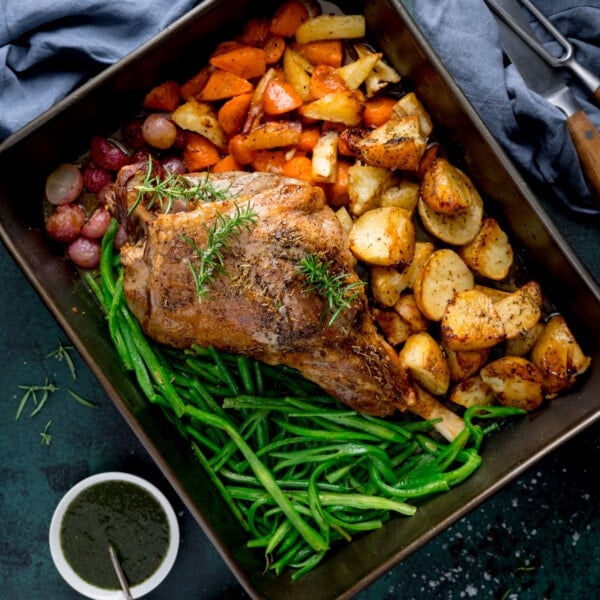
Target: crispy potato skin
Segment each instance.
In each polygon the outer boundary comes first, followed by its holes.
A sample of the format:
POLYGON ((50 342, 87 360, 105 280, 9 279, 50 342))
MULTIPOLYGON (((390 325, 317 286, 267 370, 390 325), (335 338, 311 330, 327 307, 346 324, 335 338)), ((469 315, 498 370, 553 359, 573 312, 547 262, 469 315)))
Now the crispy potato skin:
POLYGON ((431 320, 440 321, 443 317, 446 306, 455 296, 459 292, 472 289, 474 285, 474 279, 473 274, 457 253, 450 249, 444 248, 435 251, 427 258, 419 270, 414 282, 414 292, 417 304, 422 313, 431 320))
POLYGON ((470 268, 482 276, 495 281, 500 281, 508 277, 514 258, 514 253, 506 234, 500 227, 496 220, 492 218, 485 218, 480 229, 473 240, 459 249, 459 254, 470 268))
POLYGON ((546 396, 552 398, 562 391, 569 388, 575 381, 576 377, 584 373, 589 367, 591 363, 591 358, 585 355, 568 326, 563 316, 555 315, 549 319, 534 345, 531 352, 531 359, 533 363, 543 376, 543 385, 546 396))
POLYGON ((449 398, 454 403, 467 408, 474 406, 487 406, 495 404, 496 399, 492 390, 482 379, 479 375, 475 375, 457 383, 452 389, 449 398))
POLYGON ((447 392, 450 382, 450 371, 444 355, 439 344, 429 333, 422 331, 409 336, 399 354, 400 360, 416 382, 434 396, 441 396, 447 392))
POLYGON ((522 357, 506 356, 489 363, 481 369, 480 374, 481 378, 492 390, 496 399, 502 405, 515 407, 530 411, 537 409, 542 403, 544 398, 543 391, 543 380, 542 375, 532 362, 522 357))
POLYGON ((395 207, 379 207, 363 213, 354 223, 349 235, 350 241, 350 249, 356 257, 366 263, 383 266, 400 265, 408 265, 412 260, 414 252, 416 234, 413 222, 409 213, 403 209, 395 207))
POLYGON ((502 321, 489 297, 479 290, 473 289, 457 293, 448 303, 445 307, 440 327, 442 339, 445 345, 452 350, 480 350, 494 346, 506 338, 504 327, 502 321))

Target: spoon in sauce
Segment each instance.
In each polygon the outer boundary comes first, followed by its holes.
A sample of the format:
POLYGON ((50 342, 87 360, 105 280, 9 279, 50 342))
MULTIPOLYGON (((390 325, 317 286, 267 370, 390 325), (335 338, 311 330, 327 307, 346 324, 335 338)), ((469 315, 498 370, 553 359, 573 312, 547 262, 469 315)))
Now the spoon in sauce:
POLYGON ((111 560, 125 598, 127 600, 134 600, 130 592, 127 580, 117 556, 116 552, 113 546, 109 544, 109 552, 111 560))

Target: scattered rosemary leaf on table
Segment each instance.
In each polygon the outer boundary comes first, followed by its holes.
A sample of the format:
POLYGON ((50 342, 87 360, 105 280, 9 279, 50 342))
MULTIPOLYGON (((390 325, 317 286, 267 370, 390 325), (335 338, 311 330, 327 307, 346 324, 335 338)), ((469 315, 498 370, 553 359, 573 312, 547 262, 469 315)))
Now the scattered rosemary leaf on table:
POLYGON ((77 377, 76 371, 74 363, 69 351, 73 350, 73 346, 65 346, 59 340, 59 344, 58 348, 52 351, 46 355, 46 358, 55 357, 59 361, 64 361, 68 368, 70 373, 73 380, 76 381, 77 377))
POLYGON ((51 383, 47 377, 43 385, 19 385, 19 388, 25 391, 19 402, 15 416, 15 420, 19 419, 23 411, 29 400, 33 401, 34 407, 29 417, 32 417, 39 413, 47 401, 50 393, 57 391, 59 388, 52 383, 51 383), (41 395, 38 399, 38 395, 41 391, 41 395))
POLYGON ((42 445, 49 445, 52 439, 52 435, 48 432, 52 422, 51 420, 48 420, 45 426, 43 431, 40 434, 42 439, 41 444, 42 445))
POLYGON ((74 391, 69 389, 67 391, 77 402, 86 407, 96 409, 97 405, 90 401, 86 399, 74 391))

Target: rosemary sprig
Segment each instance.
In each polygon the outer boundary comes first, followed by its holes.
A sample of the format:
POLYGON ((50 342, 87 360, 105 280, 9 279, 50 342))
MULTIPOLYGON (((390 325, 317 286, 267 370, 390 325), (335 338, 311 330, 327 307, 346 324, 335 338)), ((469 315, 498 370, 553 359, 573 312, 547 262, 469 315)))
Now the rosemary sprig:
POLYGON ((59 361, 64 361, 68 368, 72 378, 75 381, 77 378, 75 367, 73 360, 70 354, 70 351, 73 350, 73 346, 65 346, 59 340, 59 345, 57 349, 47 354, 45 358, 54 357, 59 361))
POLYGON ((357 290, 364 286, 365 282, 361 281, 347 282, 349 274, 344 272, 333 274, 332 269, 333 261, 326 261, 320 256, 313 254, 306 254, 297 266, 297 270, 304 275, 308 291, 314 291, 325 301, 326 305, 323 316, 329 314, 328 326, 331 326, 340 313, 349 306, 361 293, 357 290))
POLYGON ((204 178, 194 183, 188 178, 178 173, 170 172, 162 179, 154 170, 151 156, 149 159, 143 182, 138 186, 136 198, 128 213, 132 214, 145 197, 150 196, 145 207, 151 209, 157 202, 163 212, 167 213, 171 211, 176 200, 181 200, 187 203, 194 200, 200 200, 205 202, 222 201, 231 198, 227 189, 221 190, 216 189, 210 180, 208 172, 204 178))
POLYGON ((209 226, 205 224, 205 229, 207 233, 207 248, 200 248, 195 241, 184 235, 180 237, 193 248, 197 256, 197 260, 189 265, 200 302, 207 294, 210 283, 218 274, 225 272, 223 254, 230 246, 231 241, 237 239, 244 229, 248 230, 257 222, 257 215, 254 211, 249 201, 243 208, 235 203, 235 211, 233 215, 216 212, 216 218, 213 224, 209 226))

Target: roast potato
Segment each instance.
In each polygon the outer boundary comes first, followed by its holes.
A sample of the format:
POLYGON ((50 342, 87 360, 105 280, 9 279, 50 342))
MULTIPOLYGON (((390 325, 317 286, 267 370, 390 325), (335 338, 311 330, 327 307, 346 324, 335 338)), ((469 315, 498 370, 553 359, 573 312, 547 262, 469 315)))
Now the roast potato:
POLYGON ((362 164, 358 162, 350 166, 348 170, 348 192, 350 201, 349 206, 350 212, 355 216, 359 216, 368 210, 375 208, 379 205, 381 196, 384 191, 393 185, 395 178, 393 174, 387 169, 362 164))
POLYGON ((570 330, 566 321, 562 315, 554 315, 546 323, 544 329, 537 339, 531 352, 531 360, 542 375, 544 391, 548 398, 552 398, 562 391, 574 384, 576 378, 587 370, 591 362, 590 357, 586 356, 570 330))
POLYGON ((459 246, 467 244, 474 239, 481 227, 483 216, 483 203, 479 194, 468 177, 459 170, 456 177, 462 181, 462 196, 470 198, 470 203, 465 201, 464 204, 469 204, 464 209, 450 213, 433 210, 424 200, 422 191, 421 191, 418 204, 418 211, 424 228, 435 237, 448 244, 459 246))
POLYGON ((537 282, 531 281, 520 288, 495 302, 494 306, 500 317, 503 323, 507 339, 513 339, 533 329, 538 322, 541 316, 542 298, 541 288, 537 282))
POLYGON ((386 123, 373 130, 367 135, 355 142, 354 148, 362 161, 368 165, 389 169, 398 169, 410 171, 416 171, 427 145, 427 137, 421 131, 419 119, 415 114, 403 117, 393 117, 386 123))
POLYGON ((355 39, 365 37, 366 27, 365 19, 363 15, 333 15, 321 14, 308 19, 297 28, 295 35, 296 41, 301 44, 320 40, 339 39, 355 39))
POLYGON ((227 145, 227 137, 218 122, 217 114, 212 104, 207 102, 200 102, 194 99, 191 99, 178 107, 172 114, 172 119, 179 128, 194 132, 204 136, 216 146, 222 150, 226 149, 227 145))
POLYGON ((489 363, 480 370, 481 379, 491 388, 497 401, 502 405, 520 408, 529 411, 534 410, 540 406, 544 399, 543 390, 543 377, 533 363, 523 357, 505 356, 489 363))
POLYGON ((442 316, 440 329, 443 343, 452 350, 480 350, 491 347, 503 341, 506 336, 502 320, 498 314, 492 301, 485 293, 475 289, 471 289, 457 293, 446 305, 442 316))
POLYGON ((429 333, 422 331, 409 336, 399 353, 400 360, 411 375, 413 380, 434 396, 440 396, 447 392, 450 382, 450 371, 444 355, 439 344, 429 333))
POLYGON ((454 297, 457 292, 472 289, 474 285, 474 278, 472 273, 457 253, 450 249, 444 248, 435 251, 429 256, 420 269, 414 281, 414 294, 420 310, 426 317, 434 321, 441 321, 446 306, 454 297))
POLYGON ((500 227, 496 220, 492 218, 487 218, 483 220, 480 230, 472 241, 459 248, 458 252, 468 266, 477 273, 489 279, 497 281, 505 279, 509 273, 514 257, 512 247, 505 232, 500 227))
POLYGON ((349 235, 351 252, 360 260, 368 264, 387 266, 400 264, 407 265, 412 261, 415 244, 415 228, 409 212, 400 208, 394 207, 380 207, 363 213, 359 218, 355 220, 349 235))
POLYGON ((465 408, 469 408, 473 406, 489 406, 495 404, 496 399, 492 390, 482 379, 479 375, 474 375, 454 385, 449 396, 450 401, 465 408))

